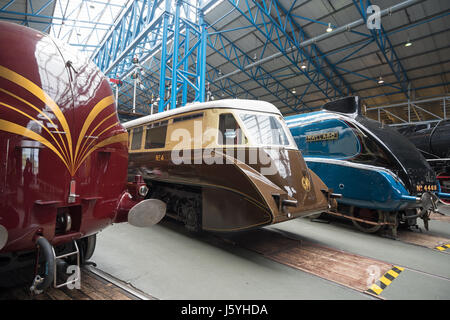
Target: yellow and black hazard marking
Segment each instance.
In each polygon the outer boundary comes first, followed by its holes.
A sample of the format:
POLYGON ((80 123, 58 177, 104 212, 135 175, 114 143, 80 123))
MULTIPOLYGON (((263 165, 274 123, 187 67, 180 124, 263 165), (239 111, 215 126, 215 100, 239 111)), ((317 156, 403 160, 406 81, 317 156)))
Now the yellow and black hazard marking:
POLYGON ((441 245, 434 248, 440 251, 444 251, 450 248, 450 244, 445 244, 441 245))
POLYGON ((366 291, 372 294, 379 295, 380 295, 383 290, 392 283, 394 279, 398 277, 400 273, 404 270, 404 268, 396 266, 394 266, 394 267, 383 275, 380 279, 370 286, 370 288, 366 291))

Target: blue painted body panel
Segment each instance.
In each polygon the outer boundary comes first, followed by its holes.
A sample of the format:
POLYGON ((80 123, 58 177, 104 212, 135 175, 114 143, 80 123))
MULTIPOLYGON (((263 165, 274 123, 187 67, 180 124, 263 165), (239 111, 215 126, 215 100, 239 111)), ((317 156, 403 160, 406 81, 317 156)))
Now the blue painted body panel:
POLYGON ((344 121, 337 119, 330 119, 319 122, 312 123, 290 128, 290 130, 299 149, 302 150, 305 155, 312 156, 316 156, 324 158, 337 159, 349 159, 359 154, 361 150, 361 146, 358 138, 350 127, 344 121), (340 139, 311 143, 306 143, 306 135, 312 135, 320 133, 329 133, 332 132, 337 132, 340 139))
POLYGON ((328 187, 333 189, 335 193, 341 193, 343 197, 337 200, 344 204, 388 211, 402 210, 415 205, 415 197, 408 198, 410 195, 401 182, 388 173, 382 170, 371 170, 346 166, 333 163, 323 163, 315 162, 313 158, 305 158, 308 167, 316 173, 328 187))
MULTIPOLYGON (((337 201, 344 204, 373 209, 392 211, 402 210, 419 206, 414 195, 411 195, 402 182, 395 174, 385 168, 368 165, 352 163, 351 159, 361 151, 361 142, 349 126, 345 119, 331 116, 329 112, 320 111, 312 113, 289 116, 285 118, 289 128, 310 169, 318 175, 328 187, 333 189, 335 193, 340 193, 343 197, 337 201), (306 136, 328 132, 338 132, 340 138, 310 143, 306 142, 306 136)), ((440 192, 440 185, 437 193, 438 197, 446 198, 450 196, 440 192)))

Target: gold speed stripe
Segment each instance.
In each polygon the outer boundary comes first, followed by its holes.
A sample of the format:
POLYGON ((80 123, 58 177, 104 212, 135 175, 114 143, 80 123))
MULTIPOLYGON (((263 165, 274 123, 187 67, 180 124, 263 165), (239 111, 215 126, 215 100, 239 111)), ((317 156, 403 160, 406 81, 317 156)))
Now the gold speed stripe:
MULTIPOLYGON (((5 103, 0 102, 0 105, 2 105, 15 111, 21 114, 40 125, 43 129, 47 131, 50 136, 51 136, 58 146, 61 152, 62 150, 62 149, 58 142, 51 132, 39 121, 22 111, 11 106, 5 103)), ((66 160, 67 162, 68 160, 66 156, 66 155, 62 154, 66 160)))
POLYGON ((77 166, 75 170, 75 172, 77 171, 79 167, 90 154, 97 149, 107 145, 120 142, 125 142, 125 144, 128 140, 128 133, 124 133, 118 134, 104 140, 100 142, 93 147, 88 152, 82 159, 77 166))
POLYGON ((370 286, 367 292, 372 293, 370 294, 380 295, 382 291, 394 281, 404 269, 404 268, 397 266, 393 266, 391 270, 387 271, 380 279, 370 286))
POLYGON ((94 120, 100 112, 110 105, 114 103, 114 98, 112 95, 102 99, 102 100, 98 102, 90 112, 84 123, 81 131, 79 135, 75 151, 75 161, 77 161, 78 153, 81 142, 84 137, 86 132, 94 120))
MULTIPOLYGON (((24 103, 35 110, 40 114, 46 118, 56 129, 58 127, 57 126, 47 114, 29 102, 22 98, 9 91, 2 88, 0 88, 0 91, 5 93, 24 103)), ((65 152, 64 153, 65 158, 69 161, 68 156, 68 151, 66 145, 65 146, 64 140, 60 134, 58 134, 58 136, 61 142, 65 152)), ((61 148, 56 140, 55 141, 61 149, 61 148)))
POLYGON ((73 176, 73 160, 72 141, 69 126, 61 110, 58 105, 54 102, 52 98, 37 85, 31 81, 17 73, 5 67, 0 66, 0 76, 24 88, 30 92, 38 98, 49 106, 62 126, 64 131, 66 132, 66 137, 68 144, 71 162, 69 170, 73 176))
POLYGON ((63 162, 68 169, 70 167, 64 158, 54 146, 47 140, 40 135, 26 128, 11 122, 4 120, 0 119, 0 130, 6 131, 15 134, 23 136, 39 142, 46 146, 54 152, 63 162))
POLYGON ((446 244, 439 246, 436 247, 434 248, 440 251, 444 251, 449 248, 450 248, 450 244, 446 244))
MULTIPOLYGON (((91 146, 94 142, 96 140, 92 140, 86 147, 83 151, 84 152, 80 152, 80 157, 83 157, 82 159, 79 163, 77 163, 76 167, 78 168, 80 163, 81 164, 84 160, 85 158, 82 156, 84 156, 84 153, 88 151, 91 146)), ((106 132, 115 126, 118 125, 118 122, 115 122, 115 123, 109 126, 97 135, 100 137, 106 132)))
MULTIPOLYGON (((101 121, 94 129, 89 132, 88 136, 93 136, 94 132, 107 120, 117 114, 114 112, 112 113, 101 121)), ((80 151, 80 156, 84 155, 82 154, 87 150, 82 150, 85 148, 86 144, 87 143, 89 139, 85 139, 85 140, 81 146, 80 151)), ((93 141, 91 140, 89 145, 92 144, 93 141)), ((97 135, 100 136, 101 134, 97 135)), ((114 123, 117 124, 117 123, 118 122, 114 123)))

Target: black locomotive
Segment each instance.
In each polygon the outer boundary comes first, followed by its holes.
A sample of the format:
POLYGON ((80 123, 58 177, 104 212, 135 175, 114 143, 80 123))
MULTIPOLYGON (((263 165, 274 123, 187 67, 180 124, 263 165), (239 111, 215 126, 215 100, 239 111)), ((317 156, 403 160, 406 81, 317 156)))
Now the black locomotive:
POLYGON ((433 124, 414 125, 401 128, 398 131, 408 138, 417 148, 422 153, 434 170, 440 182, 443 192, 450 192, 450 119, 446 119, 433 124))

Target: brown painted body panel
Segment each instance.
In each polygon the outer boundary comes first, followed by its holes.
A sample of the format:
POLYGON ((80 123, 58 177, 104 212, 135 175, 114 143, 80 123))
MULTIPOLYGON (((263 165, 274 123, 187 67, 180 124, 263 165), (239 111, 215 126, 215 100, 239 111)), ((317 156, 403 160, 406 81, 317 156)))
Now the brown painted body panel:
MULTIPOLYGON (((202 226, 203 230, 222 231, 237 231, 279 222, 328 210, 328 200, 321 190, 328 190, 321 180, 308 169, 299 151, 280 148, 270 156, 276 165, 276 173, 265 176, 261 174, 262 164, 249 165, 231 156, 227 156, 227 149, 219 155, 212 155, 224 157, 223 163, 207 164, 206 160, 194 164, 195 154, 205 154, 205 149, 192 150, 191 164, 173 164, 170 151, 130 153, 129 164, 129 179, 137 174, 142 175, 149 184, 161 182, 177 185, 194 186, 201 189, 202 199, 202 226), (296 207, 281 206, 274 198, 273 194, 278 194, 281 199, 298 201, 296 207), (302 178, 306 178, 309 182, 306 189, 301 185, 302 178), (226 163, 228 157, 230 163, 226 163)), ((245 159, 249 159, 250 148, 239 148, 245 155, 245 159)), ((236 147, 228 154, 238 154, 236 147)))
POLYGON ((34 249, 33 239, 38 234, 42 235, 55 245, 95 233, 111 224, 116 217, 120 197, 126 190, 126 172, 128 157, 126 132, 119 123, 112 91, 106 79, 94 64, 71 50, 65 45, 55 43, 53 39, 35 30, 9 23, 0 22, 0 118, 0 224, 8 230, 8 242, 0 252, 34 249), (66 209, 73 217, 72 229, 64 234, 55 235, 56 214, 66 209), (72 204, 68 202, 70 182, 75 181, 77 196, 72 204))

